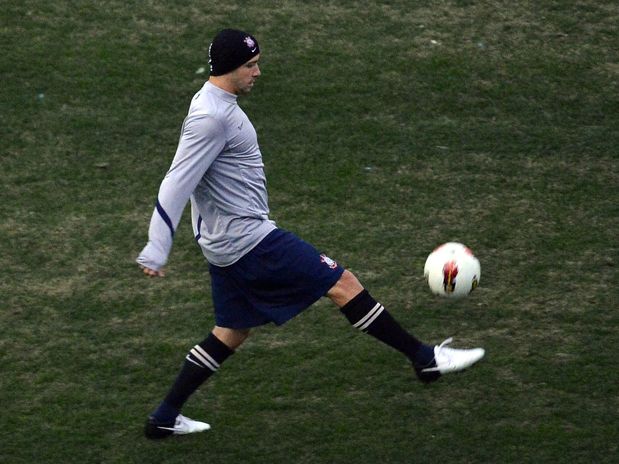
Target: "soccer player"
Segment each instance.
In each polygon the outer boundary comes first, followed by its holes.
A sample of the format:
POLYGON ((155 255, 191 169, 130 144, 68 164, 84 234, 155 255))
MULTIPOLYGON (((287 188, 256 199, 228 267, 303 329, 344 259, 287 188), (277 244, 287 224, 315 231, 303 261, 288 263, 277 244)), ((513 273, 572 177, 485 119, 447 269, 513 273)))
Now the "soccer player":
POLYGON ((433 382, 443 374, 463 370, 485 356, 482 348, 464 350, 445 347, 451 338, 437 346, 426 345, 401 327, 385 308, 373 298, 352 273, 293 234, 277 227, 269 217, 265 175, 255 128, 237 103, 237 97, 249 93, 260 75, 260 49, 255 37, 239 30, 224 29, 215 36, 209 48, 210 77, 193 98, 183 124, 175 157, 161 184, 150 224, 147 243, 136 261, 147 276, 162 277, 176 230, 186 203, 190 200, 195 238, 209 264, 216 325, 205 339, 189 350, 178 376, 163 400, 147 419, 145 430, 146 437, 153 439, 204 431, 211 427, 207 424, 181 415, 181 408, 193 392, 220 368, 249 335, 251 329, 268 323, 283 324, 324 296, 330 298, 354 327, 401 352, 409 359, 418 378, 423 382, 433 382))

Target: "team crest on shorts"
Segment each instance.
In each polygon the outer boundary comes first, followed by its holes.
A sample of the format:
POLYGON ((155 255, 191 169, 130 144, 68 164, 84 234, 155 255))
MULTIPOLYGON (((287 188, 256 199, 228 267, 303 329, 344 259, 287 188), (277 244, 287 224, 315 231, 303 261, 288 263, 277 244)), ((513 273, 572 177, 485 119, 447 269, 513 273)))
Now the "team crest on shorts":
POLYGON ((336 262, 324 254, 322 254, 320 255, 321 259, 321 262, 325 264, 331 269, 335 269, 337 266, 337 262, 336 262))

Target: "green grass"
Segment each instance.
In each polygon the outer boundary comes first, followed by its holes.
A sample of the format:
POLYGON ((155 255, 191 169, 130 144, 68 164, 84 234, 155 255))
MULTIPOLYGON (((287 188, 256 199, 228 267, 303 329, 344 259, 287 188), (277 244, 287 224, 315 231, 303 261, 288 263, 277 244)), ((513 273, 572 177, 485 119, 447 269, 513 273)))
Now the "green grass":
POLYGON ((619 451, 618 336, 619 136, 619 8, 613 1, 566 1, 308 2, 167 2, 6 1, 1 9, 0 164, 1 195, 0 208, 0 405, 0 463, 242 462, 246 463, 615 462, 619 451), (152 444, 141 437, 142 421, 167 390, 188 348, 205 336, 213 324, 207 269, 192 239, 187 213, 178 232, 166 279, 145 280, 132 261, 143 245, 158 185, 171 160, 189 100, 207 76, 196 71, 207 65, 206 50, 213 33, 228 25, 253 31, 261 43, 263 75, 251 95, 240 102, 257 128, 268 176, 272 217, 351 269, 405 326, 430 343, 454 334, 459 345, 482 345, 488 356, 477 368, 426 387, 414 381, 404 357, 353 330, 326 300, 282 328, 262 327, 187 404, 187 415, 208 420, 214 429, 204 435, 152 444), (481 287, 466 300, 448 304, 429 295, 421 274, 425 258, 435 245, 448 240, 460 240, 474 249, 482 264, 481 287))

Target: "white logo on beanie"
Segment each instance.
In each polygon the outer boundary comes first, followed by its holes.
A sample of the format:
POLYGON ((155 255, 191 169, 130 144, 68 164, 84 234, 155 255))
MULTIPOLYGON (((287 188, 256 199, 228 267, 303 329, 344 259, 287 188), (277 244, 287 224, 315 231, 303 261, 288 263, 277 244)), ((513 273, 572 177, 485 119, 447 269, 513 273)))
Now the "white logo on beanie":
POLYGON ((255 46, 256 46, 255 42, 251 37, 247 36, 246 36, 244 40, 245 44, 250 48, 252 53, 255 51, 255 46))

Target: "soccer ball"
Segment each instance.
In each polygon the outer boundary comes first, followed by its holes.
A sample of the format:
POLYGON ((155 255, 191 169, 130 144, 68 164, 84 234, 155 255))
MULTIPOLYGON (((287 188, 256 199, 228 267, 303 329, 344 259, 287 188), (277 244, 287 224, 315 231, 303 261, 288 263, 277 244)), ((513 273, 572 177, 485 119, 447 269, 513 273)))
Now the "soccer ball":
POLYGON ((442 297, 455 299, 465 297, 475 289, 479 284, 481 272, 480 263, 471 250, 463 244, 455 242, 448 242, 438 247, 428 256, 424 268, 424 275, 432 292, 442 297))

